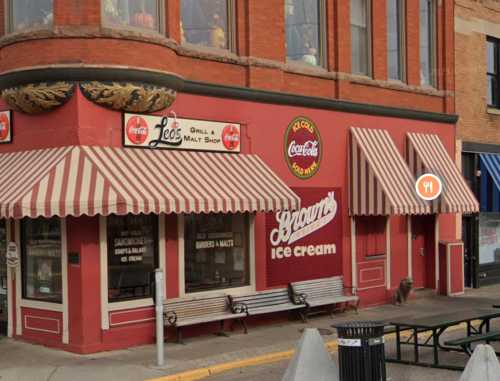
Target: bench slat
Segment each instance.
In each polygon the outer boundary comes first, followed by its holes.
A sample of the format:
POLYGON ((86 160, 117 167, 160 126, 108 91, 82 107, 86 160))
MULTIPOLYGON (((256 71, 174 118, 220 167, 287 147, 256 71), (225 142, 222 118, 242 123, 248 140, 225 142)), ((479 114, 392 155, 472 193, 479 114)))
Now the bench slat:
POLYGON ((445 345, 456 346, 460 346, 466 344, 472 343, 478 341, 483 341, 500 337, 500 331, 491 331, 489 332, 484 334, 474 335, 457 339, 450 340, 445 342, 445 345))

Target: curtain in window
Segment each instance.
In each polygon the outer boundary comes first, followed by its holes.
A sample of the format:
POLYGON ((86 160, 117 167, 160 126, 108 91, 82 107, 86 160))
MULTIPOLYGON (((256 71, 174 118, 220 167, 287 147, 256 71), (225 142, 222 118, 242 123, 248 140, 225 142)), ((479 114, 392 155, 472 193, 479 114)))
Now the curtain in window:
POLYGON ((369 42, 368 19, 368 0, 351 0, 351 38, 352 60, 352 72, 356 74, 362 74, 366 75, 370 74, 369 69, 369 42))
POLYGON ((287 60, 301 61, 311 65, 318 65, 320 54, 320 15, 319 0, 286 0, 285 7, 286 27, 287 60))
POLYGON ((420 0, 420 62, 421 84, 424 85, 434 85, 433 72, 434 37, 434 0, 420 0))
POLYGON ((228 36, 228 0, 181 0, 181 41, 185 42, 217 48, 224 49, 229 49, 228 36))
POLYGON ((34 29, 50 27, 53 22, 53 0, 10 0, 9 4, 11 13, 11 31, 20 31, 28 29, 34 29))

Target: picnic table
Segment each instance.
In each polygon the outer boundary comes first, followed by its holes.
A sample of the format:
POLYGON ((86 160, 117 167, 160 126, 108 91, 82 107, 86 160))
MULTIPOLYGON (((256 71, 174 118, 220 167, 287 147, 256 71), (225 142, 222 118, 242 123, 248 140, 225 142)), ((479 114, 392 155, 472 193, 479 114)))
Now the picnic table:
POLYGON ((466 322, 466 329, 467 337, 490 332, 490 320, 500 317, 500 309, 471 309, 450 313, 446 313, 423 317, 413 317, 396 318, 387 323, 395 327, 396 339, 396 358, 386 358, 386 361, 390 362, 413 365, 463 371, 464 367, 452 365, 440 364, 439 359, 439 350, 464 352, 463 350, 453 347, 442 345, 440 341, 440 336, 449 328, 466 322), (433 362, 422 362, 420 359, 420 348, 432 348, 433 352, 433 362), (401 354, 401 345, 409 345, 413 346, 413 360, 403 360, 401 354), (418 333, 430 332, 430 336, 419 343, 418 333), (401 332, 411 330, 411 336, 404 341, 401 340, 401 332), (479 321, 479 325, 474 326, 472 321, 479 321))

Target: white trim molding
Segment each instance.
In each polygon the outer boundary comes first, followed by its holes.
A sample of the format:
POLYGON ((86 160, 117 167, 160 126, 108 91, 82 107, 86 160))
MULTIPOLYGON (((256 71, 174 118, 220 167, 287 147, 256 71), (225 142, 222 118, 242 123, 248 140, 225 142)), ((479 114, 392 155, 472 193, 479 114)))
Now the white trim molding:
POLYGON ((20 220, 15 220, 15 242, 18 247, 20 260, 18 265, 15 270, 15 274, 16 292, 16 335, 22 335, 23 329, 22 330, 21 307, 21 295, 22 291, 21 276, 21 262, 22 260, 21 245, 20 220))
MULTIPOLYGON (((21 314, 21 307, 49 311, 62 313, 62 343, 69 344, 69 319, 68 282, 68 264, 67 241, 67 230, 65 218, 60 218, 61 238, 61 266, 62 288, 62 303, 54 303, 37 300, 25 299, 22 296, 22 285, 21 270, 22 266, 21 262, 23 257, 21 251, 21 229, 19 220, 15 220, 15 241, 18 246, 20 255, 20 263, 16 270, 16 331, 17 335, 22 335, 23 329, 23 320, 21 314)), ((26 327, 26 317, 24 323, 26 327)))
POLYGON ((351 217, 350 219, 351 225, 351 256, 352 286, 355 291, 358 285, 357 278, 357 266, 356 243, 356 226, 355 217, 351 217))
MULTIPOLYGON (((129 310, 155 306, 152 297, 127 301, 115 302, 109 302, 108 297, 108 262, 107 229, 107 217, 99 216, 99 233, 100 255, 100 278, 101 330, 110 330, 110 316, 111 312, 129 310)), ((166 228, 165 215, 163 213, 158 216, 158 265, 162 270, 164 274, 164 279, 166 280, 166 228)), ((166 294, 166 281, 163 285, 166 294)))
MULTIPOLYGON (((13 337, 14 327, 13 317, 14 305, 12 284, 13 278, 12 274, 14 270, 11 268, 7 267, 7 327, 7 337, 13 337)), ((11 230, 12 219, 5 219, 6 229, 6 245, 11 241, 11 230)))
POLYGON ((102 216, 99 216, 99 236, 100 258, 100 293, 101 315, 101 330, 109 330, 108 298, 108 277, 107 246, 107 228, 106 217, 102 216))
POLYGON ((387 216, 386 225, 386 289, 389 290, 391 289, 391 223, 390 216, 387 216))
POLYGON ((408 269, 407 273, 409 278, 413 279, 413 264, 412 243, 412 216, 408 214, 407 219, 407 255, 408 269))

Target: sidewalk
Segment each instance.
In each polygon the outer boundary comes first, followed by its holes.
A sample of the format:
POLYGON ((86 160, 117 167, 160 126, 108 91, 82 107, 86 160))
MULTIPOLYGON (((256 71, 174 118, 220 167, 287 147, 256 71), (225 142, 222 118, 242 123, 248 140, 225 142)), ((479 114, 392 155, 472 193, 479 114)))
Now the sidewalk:
POLYGON ((471 307, 489 307, 500 300, 500 286, 492 286, 487 288, 469 291, 462 297, 451 298, 435 296, 429 296, 412 301, 407 306, 401 307, 389 305, 362 310, 358 315, 352 312, 337 315, 335 320, 326 315, 311 318, 307 325, 298 321, 277 323, 256 327, 251 327, 247 336, 238 329, 228 337, 221 337, 210 335, 185 340, 187 345, 167 343, 165 352, 166 364, 162 369, 155 366, 155 346, 151 345, 124 350, 84 356, 71 354, 4 338, 0 339, 0 381, 21 380, 40 380, 49 381, 67 380, 76 381, 92 379, 97 380, 143 380, 170 375, 189 370, 246 359, 277 352, 287 351, 293 349, 304 327, 314 327, 329 330, 324 337, 326 342, 335 339, 334 330, 331 325, 337 322, 349 320, 385 320, 399 316, 423 316, 444 312, 457 311, 471 307))

